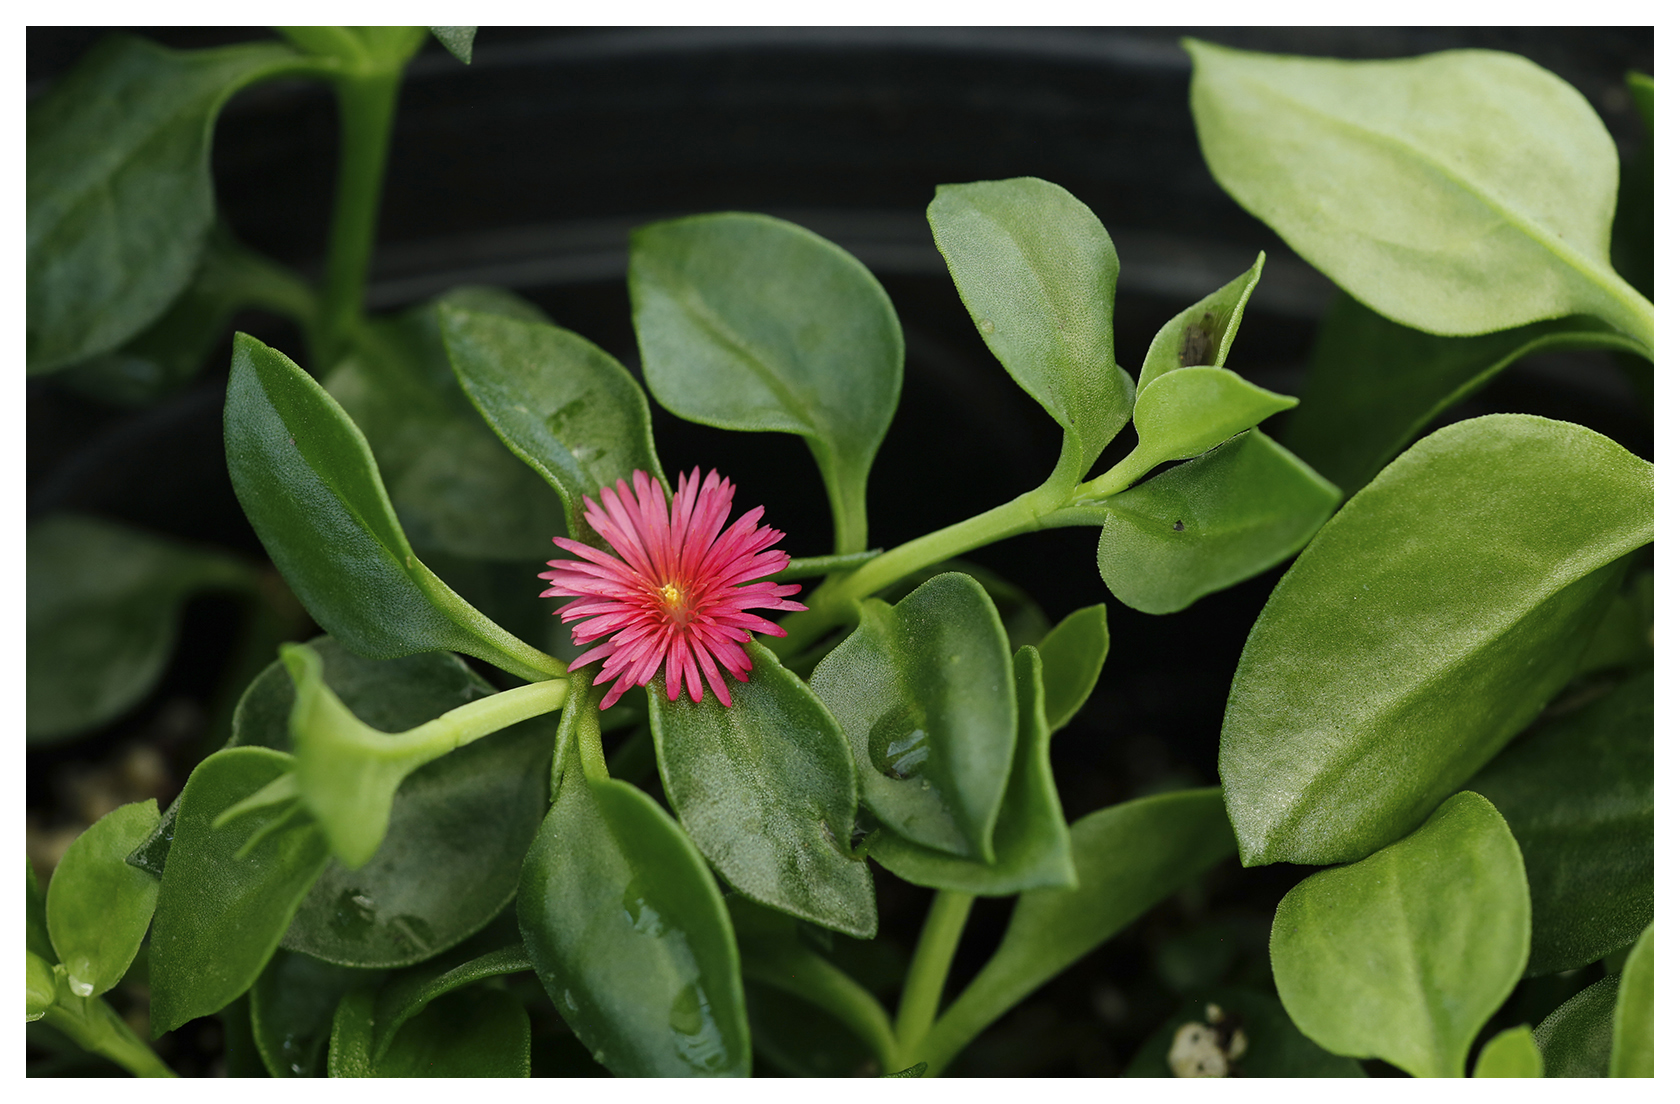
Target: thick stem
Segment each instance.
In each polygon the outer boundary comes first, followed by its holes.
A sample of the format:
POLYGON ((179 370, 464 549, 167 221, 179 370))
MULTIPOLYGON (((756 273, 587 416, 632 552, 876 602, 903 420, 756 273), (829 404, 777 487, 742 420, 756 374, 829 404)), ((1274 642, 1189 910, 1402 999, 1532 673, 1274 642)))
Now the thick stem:
POLYGON ((973 895, 943 889, 937 894, 931 906, 909 969, 900 1003, 896 1029, 901 1069, 922 1058, 918 1052, 934 1021, 952 961, 974 901, 973 895))
MULTIPOLYGON (((523 686, 468 703, 387 741, 393 758, 414 756, 422 763, 524 720, 558 710, 565 704, 570 688, 570 680, 557 678, 523 686)), ((598 753, 599 741, 597 729, 596 744, 598 753)))
POLYGON ((175 1077, 175 1073, 139 1038, 122 1018, 101 997, 77 998, 61 983, 57 1001, 45 1013, 43 1021, 60 1030, 85 1050, 103 1055, 138 1077, 175 1077))
POLYGON ((340 113, 340 157, 337 194, 329 241, 320 324, 317 371, 324 372, 347 351, 352 333, 362 319, 365 283, 374 243, 392 123, 402 78, 402 66, 344 74, 335 81, 340 113))

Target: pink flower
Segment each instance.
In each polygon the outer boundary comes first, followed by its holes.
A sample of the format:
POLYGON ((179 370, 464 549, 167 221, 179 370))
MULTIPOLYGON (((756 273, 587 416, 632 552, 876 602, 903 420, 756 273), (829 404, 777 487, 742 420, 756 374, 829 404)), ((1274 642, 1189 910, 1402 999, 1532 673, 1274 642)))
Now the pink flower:
POLYGON ((754 631, 784 637, 787 631, 747 609, 803 610, 807 607, 785 599, 802 589, 796 584, 776 584, 763 578, 787 567, 789 556, 784 551, 766 551, 785 534, 758 524, 764 507, 751 509, 723 532, 735 489, 714 470, 702 482, 698 468, 680 478, 668 513, 663 487, 640 470, 633 473, 634 499, 624 481, 601 490, 600 504, 585 496, 585 519, 622 558, 570 539, 555 537, 553 543, 582 559, 548 561, 553 570, 538 575, 554 584, 540 596, 578 596, 554 612, 568 622, 587 618, 572 628, 574 644, 609 638, 574 660, 570 671, 605 658, 595 685, 617 678, 600 705, 605 710, 632 686, 645 686, 664 662, 667 699, 676 701, 685 679, 692 702, 702 701, 701 674, 726 708, 732 701, 718 666, 745 683, 752 665, 743 647, 754 631))

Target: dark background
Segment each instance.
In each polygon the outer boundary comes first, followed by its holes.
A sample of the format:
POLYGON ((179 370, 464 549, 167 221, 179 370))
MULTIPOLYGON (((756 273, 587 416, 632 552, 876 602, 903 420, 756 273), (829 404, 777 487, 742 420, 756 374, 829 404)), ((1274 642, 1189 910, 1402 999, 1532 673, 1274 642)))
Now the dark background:
MULTIPOLYGON (((761 211, 798 221, 853 252, 879 276, 901 316, 907 348, 903 401, 870 480, 871 544, 886 547, 986 509, 1038 484, 1056 461, 1059 430, 991 358, 959 302, 924 219, 937 184, 1035 174, 1063 186, 1090 206, 1112 233, 1120 259, 1115 355, 1133 375, 1155 330, 1178 311, 1269 255, 1228 366, 1267 388, 1298 395, 1315 328, 1332 286, 1220 191, 1201 160, 1188 105, 1189 59, 1176 44, 1182 33, 1249 49, 1351 58, 1396 57, 1475 46, 1521 53, 1573 83, 1596 107, 1627 159, 1644 141, 1622 77, 1653 68, 1651 28, 1251 29, 481 29, 468 68, 430 42, 412 64, 397 118, 369 301, 375 311, 403 306, 465 282, 512 287, 639 371, 624 281, 627 230, 654 219, 722 209, 761 211)), ((1103 680, 1081 717, 1054 742, 1054 762, 1068 819, 1164 787, 1213 784, 1225 692, 1249 627, 1282 568, 1161 619, 1121 607, 1095 571, 1096 530, 1068 529, 1016 538, 970 557, 1030 591, 1053 622, 1079 607, 1105 601, 1113 644, 1103 680)), ((1240 871, 1232 861, 1031 998, 972 1047, 955 1074, 1114 1074, 1195 983, 1266 978, 1265 936, 1275 902, 1305 871, 1295 867, 1240 871)), ((28 383, 28 515, 71 508, 262 557, 227 482, 219 438, 225 348, 193 385, 145 410, 106 406, 45 379, 28 383)), ((336 162, 336 109, 325 85, 288 80, 251 88, 231 100, 218 125, 213 162, 221 214, 246 243, 315 276, 322 258, 336 162)), ((31 822, 46 827, 72 822, 74 781, 136 739, 164 748, 166 801, 207 746, 205 707, 237 620, 226 602, 204 598, 188 606, 181 652, 157 694, 104 731, 29 757, 31 822)), ((655 436, 666 471, 716 467, 740 483, 742 503, 762 503, 794 556, 827 552, 830 520, 814 465, 797 437, 727 433, 684 423, 654 408, 655 436)), ((1650 413, 1607 354, 1540 356, 1514 368, 1450 417, 1517 409, 1585 424, 1650 457, 1650 413)), ((106 29, 29 29, 26 76, 34 99, 106 29)), ((884 951, 912 946, 929 894, 879 872, 884 951)), ((950 993, 986 959, 1008 915, 1008 901, 981 901, 958 959, 950 993)), ((251 28, 136 28, 135 33, 184 49, 263 37, 251 28)), ((253 313, 236 324, 303 362, 303 341, 287 324, 253 313)))

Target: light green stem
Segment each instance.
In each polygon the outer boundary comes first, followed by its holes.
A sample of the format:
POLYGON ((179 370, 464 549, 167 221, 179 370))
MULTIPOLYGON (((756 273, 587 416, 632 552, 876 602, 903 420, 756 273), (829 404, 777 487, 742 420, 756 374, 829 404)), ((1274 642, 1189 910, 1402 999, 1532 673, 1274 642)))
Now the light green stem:
POLYGON ((943 889, 937 894, 929 910, 906 980, 897 1018, 898 1068, 904 1068, 925 1057, 919 1053, 937 1014, 948 973, 973 903, 973 895, 943 889))
POLYGON ((417 758, 420 763, 428 762, 464 745, 525 720, 558 710, 564 705, 570 689, 569 679, 556 678, 505 691, 454 709, 428 722, 373 745, 391 759, 417 758))
POLYGON ((85 1050, 105 1056, 137 1077, 176 1077, 175 1073, 134 1032, 102 997, 83 998, 71 994, 61 978, 56 1002, 46 1010, 43 1020, 66 1035, 85 1050))

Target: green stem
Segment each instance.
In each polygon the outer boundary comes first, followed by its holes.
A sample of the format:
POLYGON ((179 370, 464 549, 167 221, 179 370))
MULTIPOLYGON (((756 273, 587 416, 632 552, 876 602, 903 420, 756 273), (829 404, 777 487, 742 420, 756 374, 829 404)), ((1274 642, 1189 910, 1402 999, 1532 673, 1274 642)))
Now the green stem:
POLYGON ((394 759, 412 756, 428 762, 464 745, 525 720, 558 710, 565 704, 570 688, 570 680, 556 678, 505 691, 461 706, 417 727, 380 742, 390 750, 382 753, 394 759))
POLYGON ((374 243, 393 118, 402 79, 402 65, 341 73, 335 81, 340 115, 340 157, 337 192, 329 242, 320 321, 317 371, 324 372, 347 351, 352 334, 363 317, 364 289, 374 243))
POLYGON ((72 995, 61 980, 56 1002, 46 1010, 43 1020, 66 1035, 85 1050, 105 1056, 137 1077, 172 1077, 176 1076, 151 1048, 146 1045, 104 999, 99 997, 83 998, 72 995))
POLYGON ((899 1068, 904 1068, 923 1057, 918 1053, 935 1019, 950 967, 973 903, 973 895, 943 889, 936 896, 930 908, 907 975, 896 1024, 899 1068))
POLYGON ((599 722, 599 711, 591 695, 590 700, 578 700, 578 718, 574 731, 584 777, 593 783, 607 782, 611 777, 607 766, 602 744, 599 722))
POLYGON ((1136 448, 1106 473, 1079 486, 1075 491, 1071 501, 1083 503, 1099 501, 1124 491, 1160 462, 1157 458, 1140 447, 1136 448))

